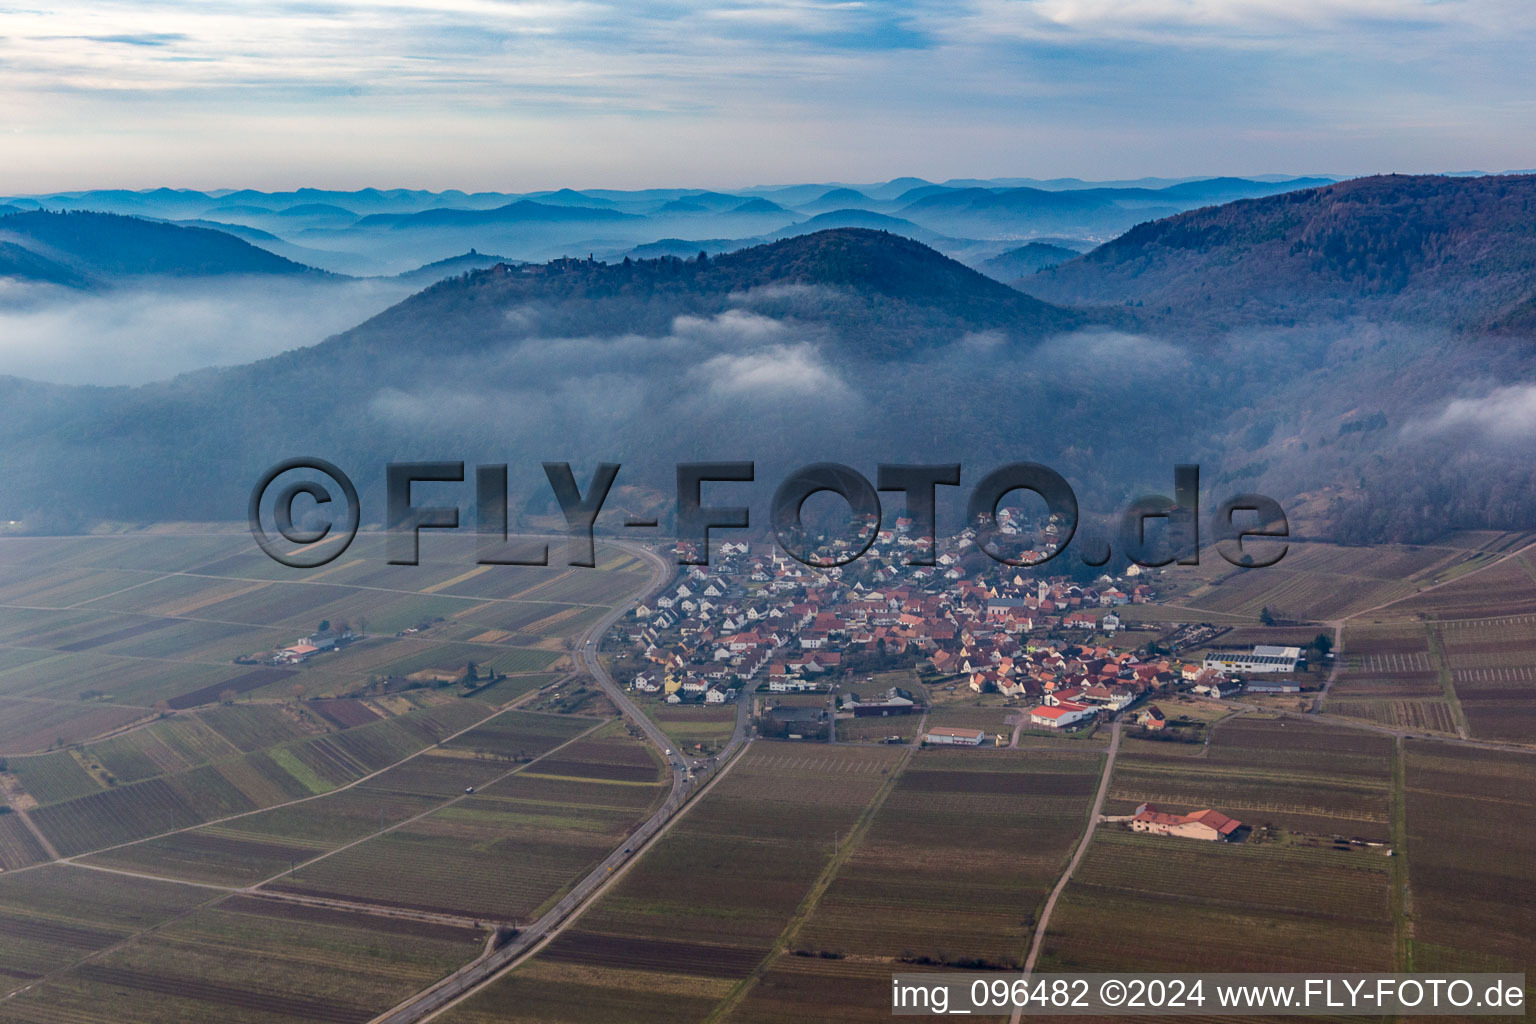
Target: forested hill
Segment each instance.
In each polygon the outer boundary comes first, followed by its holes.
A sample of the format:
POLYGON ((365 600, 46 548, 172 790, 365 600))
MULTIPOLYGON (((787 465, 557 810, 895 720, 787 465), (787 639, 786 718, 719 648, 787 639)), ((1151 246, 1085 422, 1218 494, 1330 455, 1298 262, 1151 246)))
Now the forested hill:
POLYGON ((0 216, 0 276, 78 287, 103 287, 132 278, 161 277, 185 278, 218 275, 320 275, 321 272, 276 255, 222 231, 104 213, 27 211, 0 216))
MULTIPOLYGON (((1040 435, 1048 422, 1071 423, 1114 385, 1096 382, 1093 398, 1047 372, 1065 358, 1061 349, 1042 362, 1034 353, 1094 319, 1032 299, 909 239, 866 229, 837 229, 712 258, 499 266, 443 281, 325 342, 243 366, 206 371, 139 388, 65 389, 13 383, 0 416, 0 473, 7 475, 10 518, 29 519, 90 492, 89 506, 126 519, 227 517, 243 508, 244 492, 266 466, 300 452, 324 453, 369 476, 359 487, 372 487, 387 460, 444 457, 501 461, 520 451, 529 459, 621 460, 631 474, 666 489, 673 462, 706 457, 755 458, 766 478, 809 460, 1017 456, 1016 439, 1040 435), (163 508, 165 495, 134 484, 143 478, 187 481, 163 508), (81 436, 100 439, 86 450, 72 442, 81 436)), ((1096 419, 1086 429, 1096 439, 1119 426, 1096 419)), ((1094 469, 1101 480, 1114 472, 1108 459, 1094 469)))
POLYGON ((1130 304, 1151 314, 1208 326, 1326 320, 1343 316, 1367 315, 1470 330, 1523 323, 1536 297, 1536 175, 1465 177, 1384 175, 1197 210, 1139 225, 1087 255, 1019 282, 1032 295, 1065 304, 1130 304))
POLYGON ((563 260, 539 266, 487 270, 441 282, 330 344, 337 352, 351 345, 388 346, 391 338, 410 339, 410 345, 468 351, 503 342, 520 333, 543 332, 556 335, 666 332, 678 315, 712 316, 743 302, 801 322, 833 325, 838 344, 856 348, 864 356, 893 356, 946 345, 968 331, 998 330, 1018 338, 1036 338, 1089 323, 1091 318, 1026 296, 913 240, 882 231, 844 227, 795 237, 703 260, 666 257, 617 263, 563 260), (518 307, 516 320, 486 315, 486 307, 518 307))

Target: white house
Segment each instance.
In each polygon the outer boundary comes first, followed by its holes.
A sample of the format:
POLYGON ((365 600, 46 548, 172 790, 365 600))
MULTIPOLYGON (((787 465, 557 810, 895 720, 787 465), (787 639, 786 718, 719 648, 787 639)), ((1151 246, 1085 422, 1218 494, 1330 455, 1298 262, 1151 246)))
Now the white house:
POLYGON ((1074 703, 1063 702, 1052 706, 1042 706, 1031 710, 1030 721, 1032 725, 1050 728, 1065 728, 1092 717, 1096 713, 1095 709, 1074 703))

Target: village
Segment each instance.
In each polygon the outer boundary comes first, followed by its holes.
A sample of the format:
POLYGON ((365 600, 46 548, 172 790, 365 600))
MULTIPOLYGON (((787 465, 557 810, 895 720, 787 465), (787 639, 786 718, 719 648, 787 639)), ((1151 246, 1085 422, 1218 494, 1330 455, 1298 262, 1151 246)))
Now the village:
MULTIPOLYGON (((719 705, 751 699, 761 734, 796 739, 825 739, 837 720, 922 714, 933 704, 983 695, 1018 709, 1018 722, 1031 729, 1072 732, 1126 713, 1148 732, 1166 728, 1168 719, 1151 698, 1183 691, 1218 699, 1246 693, 1301 693, 1295 674, 1307 664, 1300 647, 1256 646, 1251 652, 1222 650, 1186 662, 1154 643, 1125 609, 1155 602, 1157 572, 1131 564, 1118 576, 1103 573, 1083 579, 1008 567, 981 553, 971 530, 948 541, 933 567, 906 565, 912 549, 925 544, 905 518, 877 534, 873 545, 858 561, 840 568, 809 568, 770 543, 723 542, 711 567, 694 567, 635 611, 610 639, 620 652, 614 675, 638 694, 672 705, 719 705), (893 669, 908 669, 924 682, 928 700, 906 688, 873 685, 893 669), (790 696, 824 694, 828 699, 809 705, 790 696)), ((981 729, 934 726, 921 737, 928 744, 971 746, 1003 740, 981 729)), ((1195 647, 1213 631, 1187 631, 1184 647, 1195 647)))

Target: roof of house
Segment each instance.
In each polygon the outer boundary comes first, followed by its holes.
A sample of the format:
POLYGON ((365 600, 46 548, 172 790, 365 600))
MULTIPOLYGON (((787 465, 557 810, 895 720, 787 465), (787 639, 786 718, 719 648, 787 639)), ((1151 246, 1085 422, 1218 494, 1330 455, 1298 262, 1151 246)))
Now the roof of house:
POLYGON ((1173 826, 1185 824, 1199 824, 1207 826, 1222 835, 1229 835, 1241 826, 1241 822, 1211 809, 1204 809, 1180 815, 1157 810, 1155 806, 1149 803, 1144 803, 1135 815, 1134 820, 1173 826))
POLYGON ((769 716, 776 720, 786 722, 811 722, 820 721, 823 717, 824 713, 822 709, 814 707, 788 706, 781 705, 768 710, 769 716))
POLYGON ((954 727, 934 727, 927 730, 929 736, 935 735, 969 739, 979 739, 985 736, 985 730, 954 727))
POLYGON ((1044 706, 1036 708, 1031 711, 1032 717, 1039 717, 1053 719, 1057 719, 1069 714, 1081 712, 1088 710, 1085 706, 1068 703, 1064 703, 1056 706, 1044 706))

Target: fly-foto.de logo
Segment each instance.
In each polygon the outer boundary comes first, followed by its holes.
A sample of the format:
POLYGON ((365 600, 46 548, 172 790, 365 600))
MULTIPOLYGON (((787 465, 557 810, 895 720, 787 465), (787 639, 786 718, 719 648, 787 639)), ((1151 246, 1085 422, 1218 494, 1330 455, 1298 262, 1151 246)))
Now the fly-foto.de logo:
MULTIPOLYGON (((909 548, 906 565, 935 565, 939 488, 961 486, 961 464, 878 464, 874 482, 850 465, 826 462, 805 466, 782 479, 769 506, 769 524, 780 547, 795 560, 818 569, 846 565, 870 550, 883 526, 882 492, 901 494, 908 534, 920 540, 909 548), (826 491, 848 503, 848 534, 829 544, 825 534, 807 529, 802 516, 807 499, 826 491)), ((317 568, 345 552, 362 524, 362 505, 353 480, 331 461, 300 456, 276 464, 256 482, 248 503, 248 523, 258 545, 274 560, 294 568, 317 568)), ((990 470, 970 488, 963 529, 973 531, 978 548, 1000 563, 1021 567, 1040 566, 1066 552, 1078 533, 1079 503, 1064 476, 1040 463, 1014 462, 990 470), (1044 501, 1047 541, 1023 552, 1006 551, 1007 516, 999 513, 1005 498, 1016 492, 1029 492, 1044 501)), ((1080 544, 1076 556, 1090 567, 1108 563, 1115 549, 1140 566, 1198 565, 1200 548, 1199 466, 1181 464, 1174 468, 1174 497, 1154 493, 1135 499, 1119 515, 1114 545, 1101 539, 1080 544), (1148 526, 1156 520, 1164 527, 1155 540, 1148 526)), ((412 491, 415 484, 464 484, 467 478, 464 461, 393 462, 384 466, 386 550, 389 565, 418 565, 421 530, 458 530, 460 505, 414 505, 412 491)), ((755 463, 748 461, 678 463, 676 467, 675 532, 679 565, 708 565, 711 530, 750 530, 753 510, 747 505, 703 504, 703 486, 755 482, 755 463)), ((1282 506, 1264 494, 1242 493, 1226 498, 1210 515, 1209 534, 1220 557, 1238 568, 1263 568, 1281 561, 1288 547, 1279 544, 1260 556, 1244 550, 1243 538, 1286 538, 1290 531, 1282 506)), ((509 538, 507 464, 484 464, 473 467, 478 565, 550 565, 549 544, 509 538)), ((541 464, 567 527, 567 566, 595 567, 594 527, 622 467, 617 463, 600 463, 583 490, 567 462, 541 464)), ((625 529, 657 529, 658 519, 628 517, 625 529)))

